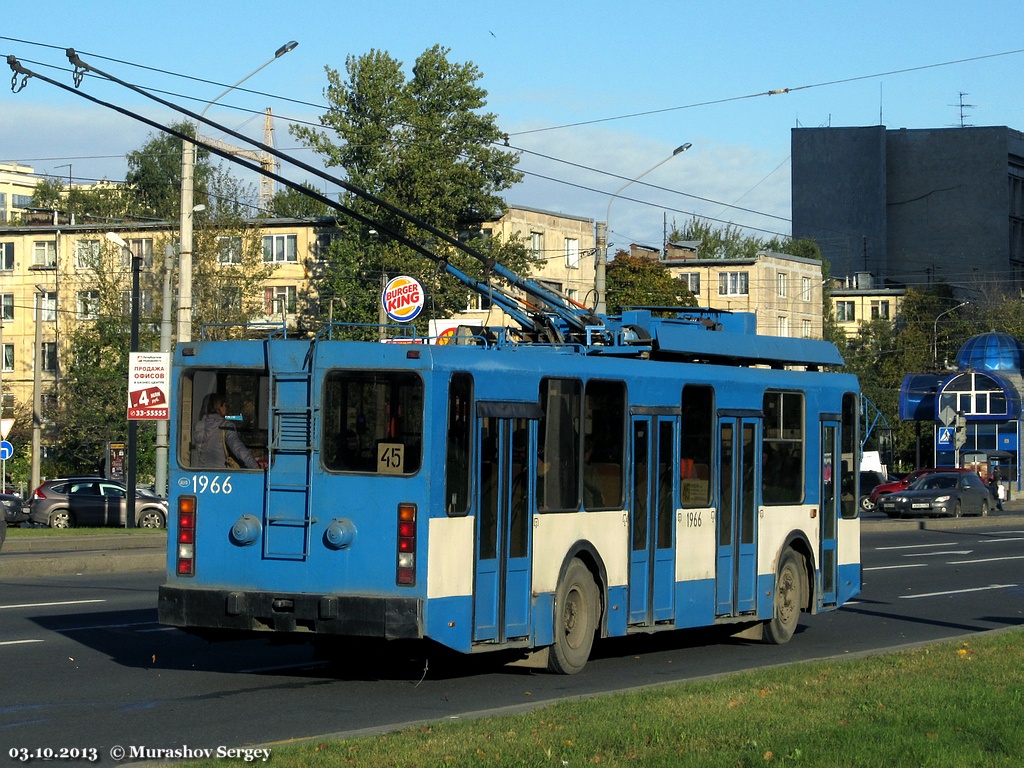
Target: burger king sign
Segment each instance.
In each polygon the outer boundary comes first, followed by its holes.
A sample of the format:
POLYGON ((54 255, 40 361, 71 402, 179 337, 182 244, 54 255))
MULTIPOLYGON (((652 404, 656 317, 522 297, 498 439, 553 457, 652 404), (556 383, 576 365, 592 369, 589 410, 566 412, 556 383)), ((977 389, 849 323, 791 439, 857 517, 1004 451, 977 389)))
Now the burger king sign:
POLYGON ((414 278, 407 276, 398 276, 389 281, 383 291, 381 301, 384 309, 389 318, 397 322, 410 322, 418 316, 424 305, 424 292, 420 283, 414 278))

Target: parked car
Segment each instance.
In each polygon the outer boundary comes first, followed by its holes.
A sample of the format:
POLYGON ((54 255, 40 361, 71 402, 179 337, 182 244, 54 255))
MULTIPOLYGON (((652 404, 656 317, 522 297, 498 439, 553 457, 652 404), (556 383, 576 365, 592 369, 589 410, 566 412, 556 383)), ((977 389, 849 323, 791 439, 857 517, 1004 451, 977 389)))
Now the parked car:
POLYGON ((860 473, 860 507, 862 511, 872 511, 875 507, 874 499, 870 499, 871 490, 881 484, 888 482, 889 478, 884 474, 878 471, 868 470, 862 470, 860 473))
POLYGON ((912 471, 903 478, 889 482, 884 483, 875 487, 870 494, 870 500, 872 507, 876 504, 879 497, 883 495, 900 491, 906 488, 923 476, 929 474, 944 472, 971 472, 972 470, 956 468, 923 468, 912 471))
MULTIPOLYGON (((127 493, 125 485, 113 480, 95 477, 74 477, 49 480, 41 484, 33 493, 30 505, 30 518, 32 522, 56 528, 67 528, 79 526, 111 526, 124 527, 127 519, 127 493)), ((136 492, 136 527, 153 528, 165 528, 168 509, 167 500, 154 496, 149 496, 136 492)))
POLYGON ((1 550, 6 537, 7 531, 7 523, 4 518, 0 517, 0 548, 1 550))
POLYGON ((14 494, 5 494, 0 494, 0 506, 3 510, 2 517, 8 525, 17 525, 28 520, 28 508, 20 497, 14 494))
POLYGON ((878 506, 887 515, 893 518, 919 515, 960 517, 966 514, 988 515, 992 500, 988 486, 973 472, 936 472, 921 476, 906 489, 879 497, 878 506))

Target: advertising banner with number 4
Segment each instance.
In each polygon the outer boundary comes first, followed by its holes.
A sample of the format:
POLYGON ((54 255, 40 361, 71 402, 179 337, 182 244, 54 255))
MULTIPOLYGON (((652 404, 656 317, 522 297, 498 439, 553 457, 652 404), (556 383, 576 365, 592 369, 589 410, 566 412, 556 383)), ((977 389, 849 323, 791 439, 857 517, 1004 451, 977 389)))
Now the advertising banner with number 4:
POLYGON ((127 414, 128 420, 169 420, 169 410, 170 353, 139 352, 130 352, 128 390, 129 400, 127 414))

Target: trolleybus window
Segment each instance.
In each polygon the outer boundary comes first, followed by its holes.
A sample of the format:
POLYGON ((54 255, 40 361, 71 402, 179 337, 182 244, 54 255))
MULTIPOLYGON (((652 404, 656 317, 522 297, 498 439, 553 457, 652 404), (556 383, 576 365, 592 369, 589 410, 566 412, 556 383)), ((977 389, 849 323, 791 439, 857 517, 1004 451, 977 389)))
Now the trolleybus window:
POLYGON ((539 509, 543 511, 578 510, 580 502, 580 424, 582 397, 581 384, 577 379, 543 379, 540 388, 540 397, 543 414, 540 424, 537 473, 538 477, 537 500, 539 509))
POLYGON ((843 518, 856 518, 859 512, 857 483, 859 479, 859 468, 858 401, 857 395, 853 393, 844 393, 842 403, 841 444, 841 487, 842 491, 841 514, 843 518))
POLYGON ((178 461, 181 466, 199 469, 221 469, 256 465, 242 461, 250 457, 258 462, 265 462, 268 439, 266 401, 268 376, 250 371, 221 370, 193 370, 181 380, 178 412, 179 424, 178 461))
POLYGON ((471 426, 470 421, 470 404, 472 397, 472 377, 465 373, 454 373, 449 386, 445 468, 446 508, 448 516, 463 516, 468 514, 469 507, 471 426))
POLYGON ((711 483, 710 472, 712 464, 713 446, 714 389, 708 386, 688 385, 683 388, 682 399, 682 413, 680 505, 684 507, 708 506, 711 501, 711 483))
POLYGON ((763 486, 763 500, 765 504, 777 504, 798 503, 803 500, 804 474, 804 395, 797 392, 766 392, 763 400, 764 432, 762 468, 763 486))
POLYGON ((328 470, 385 474, 411 474, 417 472, 421 463, 423 418, 423 382, 413 373, 332 371, 325 377, 322 436, 324 463, 328 470))
POLYGON ((583 486, 584 505, 585 509, 610 509, 623 507, 624 469, 623 453, 625 445, 624 437, 626 425, 626 392, 623 382, 592 380, 586 384, 584 409, 583 486))

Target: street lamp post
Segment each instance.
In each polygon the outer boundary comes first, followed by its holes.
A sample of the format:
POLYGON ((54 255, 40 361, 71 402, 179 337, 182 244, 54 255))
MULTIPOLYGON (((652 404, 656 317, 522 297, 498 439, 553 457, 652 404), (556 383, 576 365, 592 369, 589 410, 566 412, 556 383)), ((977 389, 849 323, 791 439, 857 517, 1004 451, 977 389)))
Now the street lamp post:
POLYGON ((933 366, 937 369, 938 365, 937 358, 937 328, 939 320, 944 316, 962 307, 970 304, 970 301, 964 301, 959 304, 943 312, 936 316, 933 329, 933 366))
MULTIPOLYGON (((196 146, 193 142, 182 140, 181 202, 180 207, 180 245, 179 262, 177 338, 179 343, 191 340, 192 289, 192 259, 193 237, 192 219, 194 188, 194 170, 196 155, 196 146)), ((294 49, 299 44, 295 41, 291 41, 277 49, 272 58, 228 88, 211 101, 206 104, 200 115, 201 118, 211 106, 224 96, 277 59, 294 49)))
POLYGON ((665 158, 644 172, 624 184, 610 197, 604 222, 597 222, 596 236, 597 258, 595 269, 595 313, 604 314, 606 310, 606 276, 607 254, 607 228, 612 202, 630 185, 636 182, 676 156, 689 149, 693 145, 688 142, 674 149, 670 156, 665 158))
MULTIPOLYGON (((134 254, 126 241, 120 235, 109 231, 106 235, 108 240, 119 246, 130 259, 132 275, 130 352, 139 352, 140 297, 140 270, 142 258, 134 254)), ((127 463, 125 482, 126 488, 126 528, 135 528, 137 470, 138 420, 129 419, 128 424, 127 463)))

